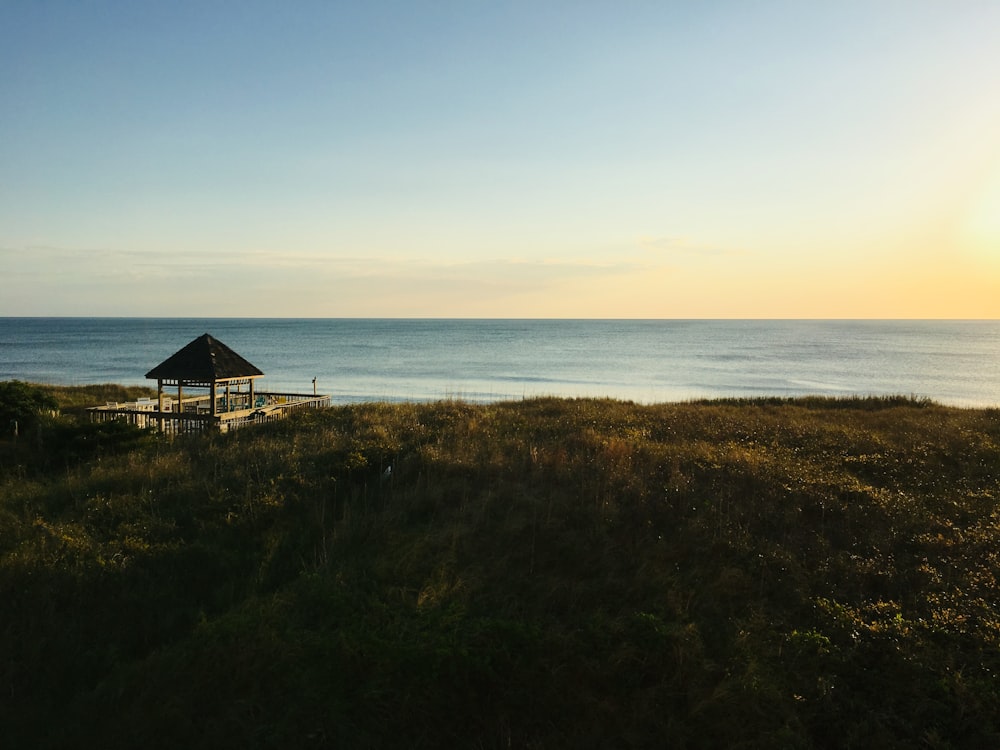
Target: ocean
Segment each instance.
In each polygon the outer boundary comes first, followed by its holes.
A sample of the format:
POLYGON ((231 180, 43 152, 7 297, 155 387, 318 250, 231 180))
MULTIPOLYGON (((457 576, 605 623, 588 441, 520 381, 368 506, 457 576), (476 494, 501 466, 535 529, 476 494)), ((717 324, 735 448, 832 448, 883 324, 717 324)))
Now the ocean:
POLYGON ((64 318, 0 318, 0 378, 69 385, 111 382, 156 385, 143 374, 198 336, 208 332, 264 371, 260 389, 311 393, 315 377, 319 393, 330 394, 334 403, 454 399, 485 402, 542 396, 605 397, 650 403, 721 397, 891 395, 923 397, 954 406, 1000 406, 1000 321, 601 320, 64 318))

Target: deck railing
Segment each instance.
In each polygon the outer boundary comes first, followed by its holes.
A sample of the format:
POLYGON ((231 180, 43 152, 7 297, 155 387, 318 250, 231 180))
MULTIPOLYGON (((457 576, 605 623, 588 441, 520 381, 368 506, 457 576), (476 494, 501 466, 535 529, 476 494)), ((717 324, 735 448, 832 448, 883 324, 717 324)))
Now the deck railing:
POLYGON ((168 434, 188 434, 214 430, 225 432, 249 425, 273 421, 283 418, 296 409, 325 407, 330 405, 330 397, 326 395, 268 392, 255 392, 252 404, 249 393, 232 392, 228 395, 219 395, 216 399, 216 414, 212 414, 210 394, 187 397, 181 402, 171 398, 164 398, 164 410, 160 412, 156 399, 141 399, 135 402, 119 403, 111 402, 89 409, 92 421, 122 421, 141 427, 158 427, 168 434))

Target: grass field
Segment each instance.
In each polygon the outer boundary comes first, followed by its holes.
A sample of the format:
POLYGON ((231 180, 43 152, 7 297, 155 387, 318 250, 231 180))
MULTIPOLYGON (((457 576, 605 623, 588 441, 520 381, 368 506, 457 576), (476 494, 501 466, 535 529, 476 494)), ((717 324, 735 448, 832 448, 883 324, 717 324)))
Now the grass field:
MULTIPOLYGON (((949 408, 909 398, 722 401, 645 406, 614 401, 547 399, 500 403, 365 404, 321 410, 233 434, 168 441, 150 433, 47 416, 17 439, 0 440, 0 723, 9 747, 64 747, 861 748, 976 748, 1000 746, 1000 610, 1000 411, 949 408)), ((62 390, 51 393, 66 407, 105 395, 62 390)))

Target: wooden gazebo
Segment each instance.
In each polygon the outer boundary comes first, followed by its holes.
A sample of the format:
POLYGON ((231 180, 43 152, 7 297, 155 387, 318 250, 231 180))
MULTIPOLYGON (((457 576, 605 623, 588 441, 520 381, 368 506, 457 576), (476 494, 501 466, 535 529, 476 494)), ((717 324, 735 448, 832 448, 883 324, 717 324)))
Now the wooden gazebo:
POLYGON ((177 386, 177 402, 182 409, 184 403, 183 392, 185 387, 210 389, 207 412, 213 418, 221 411, 233 411, 232 388, 247 385, 249 390, 245 405, 249 409, 255 405, 254 380, 265 374, 222 342, 205 333, 188 344, 159 365, 146 373, 146 378, 157 380, 157 399, 159 412, 164 413, 164 386, 177 386), (224 401, 219 400, 220 389, 224 389, 224 401))
POLYGON ((90 408, 91 418, 96 421, 120 420, 144 427, 157 427, 166 433, 177 434, 215 430, 223 432, 249 425, 281 419, 294 409, 330 406, 330 396, 315 394, 315 380, 313 380, 314 394, 263 392, 255 390, 255 380, 263 376, 263 372, 220 341, 207 333, 194 340, 145 375, 157 381, 157 399, 142 398, 130 403, 111 403, 90 408), (208 389, 209 394, 185 395, 185 389, 208 389), (165 392, 165 387, 176 387, 176 400, 165 392))

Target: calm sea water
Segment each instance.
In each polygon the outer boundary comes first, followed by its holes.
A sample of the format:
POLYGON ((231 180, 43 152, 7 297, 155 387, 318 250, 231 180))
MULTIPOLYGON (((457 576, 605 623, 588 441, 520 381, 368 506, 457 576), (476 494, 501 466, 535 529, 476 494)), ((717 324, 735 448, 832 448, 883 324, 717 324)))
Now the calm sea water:
POLYGON ((143 374, 204 332, 211 333, 265 372, 261 388, 312 393, 312 380, 337 403, 377 400, 435 400, 444 398, 489 401, 545 395, 614 397, 647 403, 732 396, 861 395, 911 394, 959 406, 1000 406, 1000 321, 703 321, 267 319, 0 318, 0 378, 63 384, 103 383, 148 384, 143 374))

